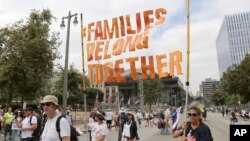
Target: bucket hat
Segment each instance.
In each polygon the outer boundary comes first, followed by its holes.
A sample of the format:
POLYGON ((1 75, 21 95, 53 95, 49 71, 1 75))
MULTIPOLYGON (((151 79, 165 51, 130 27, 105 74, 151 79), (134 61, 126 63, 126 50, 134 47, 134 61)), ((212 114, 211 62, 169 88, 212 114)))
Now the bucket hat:
POLYGON ((41 104, 50 102, 56 105, 58 105, 58 98, 52 95, 46 95, 40 103, 43 103, 41 104))
POLYGON ((120 113, 125 113, 126 111, 126 110, 123 106, 120 110, 120 113))

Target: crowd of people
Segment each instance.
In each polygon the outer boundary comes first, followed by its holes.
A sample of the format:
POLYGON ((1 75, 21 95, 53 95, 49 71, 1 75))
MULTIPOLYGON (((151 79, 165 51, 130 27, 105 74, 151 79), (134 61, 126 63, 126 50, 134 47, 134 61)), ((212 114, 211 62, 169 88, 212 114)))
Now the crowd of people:
POLYGON ((72 117, 69 113, 71 112, 67 110, 67 114, 62 115, 60 110, 57 97, 50 95, 46 95, 40 103, 42 106, 42 108, 37 108, 36 110, 31 107, 26 107, 23 109, 16 109, 13 113, 12 107, 8 107, 6 112, 3 110, 0 111, 0 122, 1 120, 0 129, 4 127, 3 139, 1 134, 0 137, 0 141, 20 141, 70 141, 72 137, 72 129, 73 121, 72 117), (58 123, 58 128, 56 127, 58 123))
MULTIPOLYGON (((103 111, 94 107, 91 110, 89 116, 82 119, 84 122, 84 128, 88 131, 89 141, 106 141, 110 130, 114 129, 118 135, 118 141, 121 141, 123 137, 128 141, 135 141, 140 140, 140 136, 138 133, 139 127, 156 128, 158 127, 161 134, 172 135, 174 138, 181 137, 183 141, 189 141, 193 140, 198 141, 212 141, 213 139, 210 129, 203 121, 206 121, 207 113, 206 109, 198 105, 191 105, 187 111, 187 121, 182 124, 178 127, 174 128, 173 127, 178 119, 178 113, 176 108, 172 107, 163 110, 147 111, 141 111, 140 109, 133 111, 129 111, 123 107, 119 111, 108 109, 103 111)), ((77 136, 79 136, 79 130, 78 133, 74 127, 73 119, 69 109, 64 115, 60 110, 57 97, 50 95, 46 95, 40 103, 41 108, 34 109, 31 107, 26 107, 23 109, 18 109, 12 110, 12 107, 8 107, 6 111, 3 110, 0 104, 0 128, 4 129, 0 133, 0 141, 4 141, 8 140, 14 141, 18 140, 25 141, 78 141, 77 136), (77 132, 75 135, 74 132, 77 132)), ((225 113, 230 118, 231 124, 235 124, 238 120, 234 111, 230 111, 227 109, 222 111, 223 118, 225 113)), ((248 111, 241 111, 242 120, 247 120, 248 111)))

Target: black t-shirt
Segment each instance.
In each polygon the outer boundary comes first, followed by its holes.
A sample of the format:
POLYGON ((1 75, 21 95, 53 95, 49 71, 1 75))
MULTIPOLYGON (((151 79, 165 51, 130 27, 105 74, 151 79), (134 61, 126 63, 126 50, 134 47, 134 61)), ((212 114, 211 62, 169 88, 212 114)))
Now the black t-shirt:
POLYGON ((202 122, 200 124, 198 128, 194 129, 192 129, 191 124, 189 121, 187 124, 187 128, 185 132, 185 135, 187 138, 188 134, 192 134, 190 135, 193 136, 196 140, 197 141, 213 141, 212 135, 210 129, 207 125, 202 122))

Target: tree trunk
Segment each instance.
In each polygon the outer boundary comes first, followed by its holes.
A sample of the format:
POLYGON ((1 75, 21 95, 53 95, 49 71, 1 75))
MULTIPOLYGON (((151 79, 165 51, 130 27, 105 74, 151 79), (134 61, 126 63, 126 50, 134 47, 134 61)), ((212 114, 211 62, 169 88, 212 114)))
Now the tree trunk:
POLYGON ((23 110, 23 105, 24 101, 23 103, 23 97, 21 97, 21 107, 23 110))
POLYGON ((7 106, 8 108, 11 104, 11 103, 13 96, 13 84, 10 82, 8 90, 8 97, 7 106))

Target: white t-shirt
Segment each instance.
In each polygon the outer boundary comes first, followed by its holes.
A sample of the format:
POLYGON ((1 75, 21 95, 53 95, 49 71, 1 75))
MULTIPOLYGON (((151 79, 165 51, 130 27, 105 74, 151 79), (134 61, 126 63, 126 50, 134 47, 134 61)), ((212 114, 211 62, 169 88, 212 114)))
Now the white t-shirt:
MULTIPOLYGON (((95 122, 93 118, 91 116, 88 120, 88 124, 91 124, 95 122)), ((88 129, 91 130, 91 128, 88 129)))
POLYGON ((108 120, 112 120, 113 113, 111 112, 106 112, 105 115, 106 113, 106 118, 104 119, 108 120))
MULTIPOLYGON (((30 120, 31 116, 27 117, 25 117, 21 124, 22 124, 22 128, 27 128, 31 126, 31 124, 36 124, 37 124, 37 120, 36 116, 32 116, 32 119, 30 124, 30 120)), ((22 131, 21 135, 23 139, 24 138, 32 137, 32 135, 33 131, 29 130, 25 131, 22 131)))
POLYGON ((71 126, 72 124, 72 116, 70 115, 65 115, 65 117, 69 123, 71 126))
POLYGON ((138 119, 142 119, 143 117, 142 113, 138 112, 137 112, 135 116, 137 120, 138 119))
POLYGON ((17 117, 15 120, 15 117, 12 121, 12 125, 11 129, 14 130, 19 130, 21 129, 17 126, 18 125, 16 124, 21 122, 21 117, 17 117))
POLYGON ((90 124, 87 124, 91 127, 91 131, 92 141, 97 141, 97 140, 101 135, 105 135, 104 141, 107 141, 108 129, 106 124, 104 123, 100 125, 99 126, 97 122, 94 123, 90 124))
MULTIPOLYGON (((58 115, 51 119, 47 119, 47 122, 46 122, 41 138, 42 136, 42 141, 60 141, 59 134, 56 129, 56 123, 57 119, 60 115, 59 113, 58 115)), ((68 122, 65 118, 61 118, 59 126, 60 128, 60 133, 61 137, 71 136, 70 135, 70 126, 68 122)))

